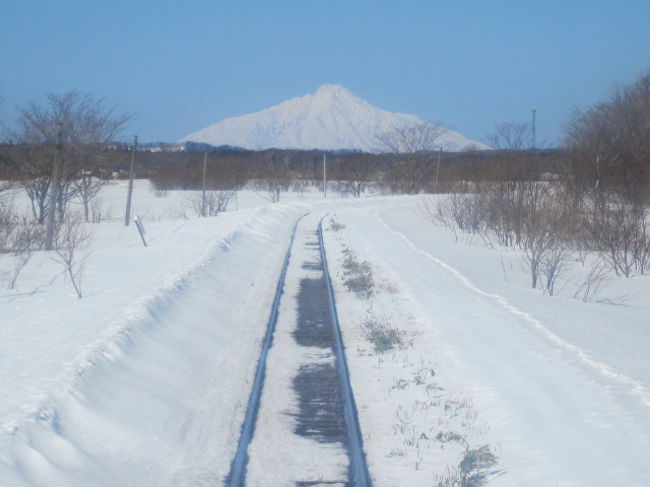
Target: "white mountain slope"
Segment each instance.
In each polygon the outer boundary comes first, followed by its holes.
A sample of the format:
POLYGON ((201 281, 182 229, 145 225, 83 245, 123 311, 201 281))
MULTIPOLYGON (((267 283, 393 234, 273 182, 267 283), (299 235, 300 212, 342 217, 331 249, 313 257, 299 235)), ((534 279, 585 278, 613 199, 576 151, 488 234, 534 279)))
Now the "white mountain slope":
MULTIPOLYGON (((425 123, 414 115, 390 112, 374 106, 337 84, 327 84, 319 87, 315 93, 291 99, 272 107, 253 113, 226 119, 184 137, 180 142, 204 142, 215 146, 230 145, 256 150, 269 148, 334 150, 341 149, 357 149, 370 152, 378 148, 377 135, 397 126, 414 125, 425 123)), ((481 149, 489 148, 484 144, 471 140, 456 132, 449 130, 439 139, 443 150, 460 151, 468 148, 481 149)))

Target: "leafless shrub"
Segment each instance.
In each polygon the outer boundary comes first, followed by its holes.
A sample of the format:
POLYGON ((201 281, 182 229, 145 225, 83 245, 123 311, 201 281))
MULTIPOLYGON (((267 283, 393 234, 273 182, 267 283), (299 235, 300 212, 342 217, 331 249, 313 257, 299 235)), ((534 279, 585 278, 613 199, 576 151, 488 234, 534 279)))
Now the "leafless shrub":
POLYGON ((192 209, 197 216, 207 217, 210 216, 216 216, 220 213, 226 211, 235 194, 233 191, 207 191, 204 193, 195 193, 190 199, 192 209))
POLYGON ((107 183, 106 181, 93 176, 92 171, 87 170, 83 170, 78 172, 78 178, 73 180, 72 183, 75 193, 82 201, 84 212, 84 220, 88 223, 91 219, 91 205, 102 189, 107 183))
POLYGON ((536 288, 541 274, 545 276, 545 289, 550 295, 554 294, 555 284, 562 273, 569 265, 570 252, 566 244, 566 224, 561 205, 556 205, 556 194, 552 192, 548 186, 541 184, 527 186, 525 195, 520 212, 522 217, 520 244, 524 253, 524 259, 528 265, 531 277, 531 287, 536 288))
POLYGON ((94 223, 100 223, 104 220, 109 220, 111 217, 111 208, 106 209, 104 206, 104 201, 100 198, 93 198, 89 205, 90 211, 90 221, 94 223))
POLYGON ((312 185, 311 181, 308 181, 300 179, 293 179, 290 184, 290 187, 292 191, 301 194, 299 195, 303 195, 306 190, 310 187, 312 186, 312 185))
POLYGON ((31 258, 31 252, 28 248, 24 250, 19 252, 12 252, 12 258, 10 270, 6 274, 7 289, 15 289, 18 277, 31 258))
POLYGON ((8 242, 10 238, 15 217, 14 218, 13 205, 4 201, 0 200, 0 253, 6 252, 9 247, 8 242))
POLYGON ((612 200, 601 199, 596 203, 589 222, 589 227, 592 249, 600 253, 616 274, 630 277, 635 268, 640 274, 648 271, 648 255, 650 251, 650 235, 647 228, 645 209, 633 208, 627 203, 618 199, 612 200))
POLYGON ((26 217, 21 218, 17 215, 11 202, 4 201, 0 201, 0 254, 6 254, 9 262, 9 269, 2 273, 2 280, 6 282, 8 289, 14 289, 16 285, 18 277, 31 258, 32 251, 39 248, 42 244, 43 234, 41 226, 35 225, 28 222, 26 217))
POLYGON ((448 225, 454 225, 463 232, 468 233, 483 233, 485 229, 486 200, 479 194, 459 194, 455 193, 439 201, 438 216, 439 220, 444 222, 446 220, 448 225))
POLYGON ((352 179, 348 180, 338 181, 333 188, 335 192, 342 196, 347 196, 349 195, 355 198, 359 198, 372 188, 372 182, 360 179, 352 179))
POLYGON ((571 266, 571 262, 572 252, 561 239, 557 239, 554 245, 546 252, 541 261, 540 271, 544 278, 544 287, 548 294, 552 296, 555 294, 555 287, 558 280, 571 266))
POLYGON ((573 296, 575 299, 579 298, 586 303, 597 299, 610 280, 606 267, 602 262, 598 261, 590 266, 580 286, 578 287, 573 296))
POLYGON ((636 271, 640 274, 644 274, 650 272, 650 228, 648 228, 648 218, 645 211, 639 218, 638 225, 633 245, 633 257, 636 271))
POLYGON ((82 299, 82 280, 87 260, 90 255, 90 247, 93 239, 81 222, 81 218, 77 215, 69 215, 60 225, 57 230, 56 238, 55 259, 63 265, 65 270, 66 275, 69 279, 78 297, 82 299))

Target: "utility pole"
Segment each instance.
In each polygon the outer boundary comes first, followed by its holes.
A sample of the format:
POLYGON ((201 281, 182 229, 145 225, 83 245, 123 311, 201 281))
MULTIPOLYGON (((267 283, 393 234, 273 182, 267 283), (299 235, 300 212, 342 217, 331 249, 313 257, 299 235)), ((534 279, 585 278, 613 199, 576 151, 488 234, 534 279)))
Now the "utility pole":
POLYGON ((202 191, 201 208, 201 212, 200 216, 205 217, 206 215, 206 182, 207 160, 207 148, 204 148, 203 168, 202 181, 202 191))
POLYGON ((327 186, 326 157, 326 153, 324 153, 323 156, 323 188, 324 198, 328 197, 327 196, 327 186))
POLYGON ((434 193, 437 193, 438 191, 439 174, 441 161, 442 147, 440 147, 438 155, 437 165, 436 172, 434 188, 434 193))
POLYGON ((53 248, 55 215, 57 207, 58 194, 60 174, 62 167, 62 155, 63 137, 62 122, 57 122, 57 141, 55 149, 54 161, 50 186, 49 208, 48 210, 46 222, 46 233, 45 250, 52 250, 53 248))
POLYGON ((125 216, 125 226, 128 226, 130 221, 132 192, 133 190, 134 177, 135 159, 135 154, 137 149, 138 139, 137 134, 134 138, 134 144, 132 149, 130 165, 129 180, 128 190, 127 197, 127 202, 125 216))

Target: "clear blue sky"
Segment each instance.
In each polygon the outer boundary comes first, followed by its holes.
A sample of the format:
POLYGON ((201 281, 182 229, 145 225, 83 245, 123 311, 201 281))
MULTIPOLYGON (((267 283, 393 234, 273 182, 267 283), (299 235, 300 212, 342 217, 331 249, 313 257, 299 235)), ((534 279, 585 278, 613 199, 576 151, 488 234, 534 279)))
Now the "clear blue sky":
POLYGON ((389 110, 412 113, 428 121, 438 122, 484 142, 497 121, 529 121, 532 106, 538 109, 538 141, 556 145, 573 107, 587 107, 605 98, 615 84, 629 83, 650 69, 650 0, 486 0, 482 1, 442 0, 385 1, 355 0, 238 1, 2 0, 0 9, 0 120, 9 125, 15 117, 15 107, 31 100, 43 100, 46 93, 76 89, 88 92, 137 117, 125 131, 147 141, 172 141, 224 118, 259 110, 290 98, 312 92, 322 83, 340 83, 370 103, 389 110))

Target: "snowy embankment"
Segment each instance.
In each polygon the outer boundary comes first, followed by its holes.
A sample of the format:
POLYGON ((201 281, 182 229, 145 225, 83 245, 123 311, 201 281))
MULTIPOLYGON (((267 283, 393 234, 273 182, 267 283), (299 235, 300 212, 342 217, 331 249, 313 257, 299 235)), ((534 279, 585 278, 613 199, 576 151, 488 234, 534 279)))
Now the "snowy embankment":
POLYGON ((646 351, 650 348, 649 309, 650 281, 647 277, 613 280, 610 292, 627 294, 626 305, 587 303, 566 295, 550 297, 531 289, 519 253, 488 248, 481 244, 456 243, 453 234, 427 220, 417 211, 416 199, 396 199, 391 208, 351 209, 334 213, 336 224, 328 233, 328 250, 338 264, 337 301, 370 469, 378 486, 455 485, 444 480, 463 477, 461 461, 485 444, 497 458, 495 464, 474 471, 487 474, 490 485, 579 486, 650 485, 650 469, 646 464, 650 453, 650 365, 646 351), (343 264, 351 256, 370 265, 374 282, 372 296, 357 296, 343 283, 351 277, 343 264), (369 324, 395 331, 382 337, 400 336, 402 344, 382 354, 375 350, 369 338, 369 324))
MULTIPOLYGON (((256 195, 240 195, 239 207, 258 205, 204 219, 178 217, 187 213, 186 196, 170 193, 167 198, 155 198, 147 189, 147 182, 140 182, 135 191, 135 213, 144 214, 149 247, 144 248, 134 226, 124 227, 120 221, 89 226, 93 234, 92 252, 84 274, 84 299, 78 299, 69 283, 64 281, 60 265, 44 252, 36 253, 18 279, 18 290, 4 290, 0 298, 0 485, 36 485, 52 486, 95 485, 212 485, 226 474, 234 450, 277 278, 293 224, 300 215, 324 202, 316 195, 295 196, 290 204, 263 205, 256 195)), ((119 206, 124 187, 116 186, 105 189, 107 201, 119 206)))

